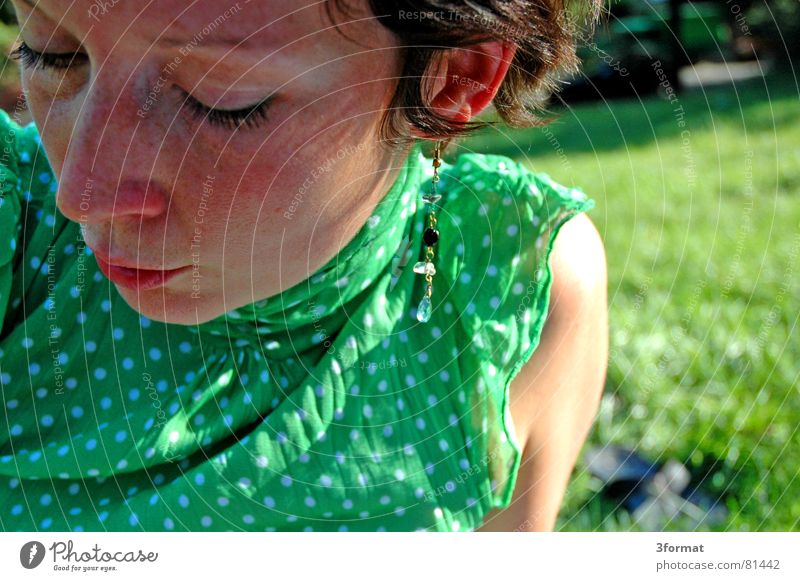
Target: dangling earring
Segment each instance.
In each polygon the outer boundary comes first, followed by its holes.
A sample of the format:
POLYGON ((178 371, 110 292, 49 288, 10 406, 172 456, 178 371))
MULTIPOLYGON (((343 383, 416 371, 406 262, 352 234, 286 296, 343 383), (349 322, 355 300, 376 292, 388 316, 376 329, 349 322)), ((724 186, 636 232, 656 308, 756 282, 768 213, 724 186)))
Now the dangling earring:
POLYGON ((425 261, 417 262, 413 268, 414 273, 424 274, 427 282, 426 291, 418 306, 416 317, 421 322, 426 322, 431 318, 432 306, 431 300, 433 276, 437 273, 432 261, 434 254, 434 247, 439 239, 439 232, 436 227, 437 223, 435 205, 442 197, 437 191, 437 184, 439 180, 438 169, 442 165, 441 156, 443 141, 438 141, 434 148, 432 185, 431 192, 422 196, 428 210, 427 217, 427 227, 423 234, 423 241, 426 246, 426 252, 425 261))

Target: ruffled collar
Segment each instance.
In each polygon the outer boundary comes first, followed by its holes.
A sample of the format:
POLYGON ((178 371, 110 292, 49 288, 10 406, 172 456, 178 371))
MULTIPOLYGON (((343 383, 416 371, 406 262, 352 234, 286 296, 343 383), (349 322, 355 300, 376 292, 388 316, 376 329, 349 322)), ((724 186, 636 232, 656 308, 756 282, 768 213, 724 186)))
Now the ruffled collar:
POLYGON ((392 274, 393 268, 404 254, 414 216, 421 178, 425 168, 421 141, 416 141, 411 148, 409 154, 392 187, 351 241, 323 266, 304 280, 276 295, 227 312, 205 323, 188 328, 213 345, 223 343, 231 347, 257 347, 266 359, 283 359, 316 349, 321 352, 343 326, 349 317, 379 286, 379 281, 392 274))

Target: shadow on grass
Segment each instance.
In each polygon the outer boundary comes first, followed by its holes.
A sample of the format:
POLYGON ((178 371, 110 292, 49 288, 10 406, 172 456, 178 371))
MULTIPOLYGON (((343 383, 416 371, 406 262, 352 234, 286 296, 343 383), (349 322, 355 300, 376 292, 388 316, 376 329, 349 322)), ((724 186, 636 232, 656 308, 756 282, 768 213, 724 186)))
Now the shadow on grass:
POLYGON ((504 155, 519 159, 537 155, 547 155, 559 149, 569 153, 598 152, 649 144, 657 140, 679 138, 683 132, 712 126, 719 123, 739 125, 743 131, 755 131, 778 127, 796 120, 793 108, 781 108, 781 102, 796 102, 800 94, 798 82, 788 70, 772 72, 768 77, 741 81, 727 85, 688 90, 681 93, 676 101, 654 96, 577 105, 572 107, 555 104, 549 109, 556 120, 542 128, 516 130, 488 128, 463 141, 460 146, 466 151, 504 155))

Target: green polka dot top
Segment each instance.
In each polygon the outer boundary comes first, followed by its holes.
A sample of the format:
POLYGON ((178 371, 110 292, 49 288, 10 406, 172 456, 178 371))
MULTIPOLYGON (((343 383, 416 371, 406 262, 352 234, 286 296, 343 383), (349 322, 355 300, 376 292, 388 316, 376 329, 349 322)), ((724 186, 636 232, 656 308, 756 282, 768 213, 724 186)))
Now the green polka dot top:
POLYGON ((412 269, 425 255, 426 204, 421 197, 431 191, 432 166, 417 142, 392 188, 357 234, 330 262, 294 287, 200 325, 184 326, 151 321, 130 308, 100 271, 76 224, 60 214, 55 205, 57 183, 33 123, 23 127, 0 111, 3 150, 0 162, 0 375, 3 413, 0 418, 0 528, 11 531, 470 531, 480 526, 490 509, 509 506, 522 455, 509 410, 509 383, 537 347, 547 311, 551 279, 548 258, 560 225, 595 202, 504 156, 466 153, 440 167, 438 229, 431 319, 420 323, 415 312, 426 290, 426 278, 412 269))

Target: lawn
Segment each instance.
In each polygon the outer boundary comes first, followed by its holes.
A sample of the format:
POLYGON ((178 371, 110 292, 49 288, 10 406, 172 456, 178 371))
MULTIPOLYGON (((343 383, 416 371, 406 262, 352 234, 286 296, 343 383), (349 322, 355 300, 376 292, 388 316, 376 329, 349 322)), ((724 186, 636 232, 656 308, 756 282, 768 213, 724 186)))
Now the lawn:
MULTIPOLYGON (((730 515, 721 526, 700 525, 696 530, 755 531, 800 529, 800 392, 797 385, 800 344, 795 333, 800 307, 800 101, 792 75, 782 72, 763 79, 683 92, 671 103, 665 95, 556 109, 560 119, 546 128, 524 130, 490 129, 462 143, 474 151, 508 154, 568 185, 579 186, 598 203, 590 215, 604 238, 608 257, 611 353, 605 395, 587 447, 612 443, 634 448, 653 462, 674 458, 684 463, 706 492, 722 497, 730 515)), ((599 482, 589 475, 582 457, 571 480, 556 529, 565 531, 638 530, 627 513, 599 493, 599 482)), ((671 520, 662 530, 686 530, 687 524, 671 520)))

